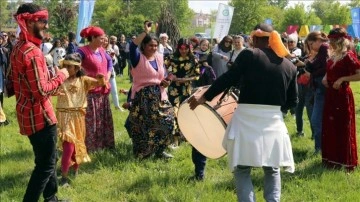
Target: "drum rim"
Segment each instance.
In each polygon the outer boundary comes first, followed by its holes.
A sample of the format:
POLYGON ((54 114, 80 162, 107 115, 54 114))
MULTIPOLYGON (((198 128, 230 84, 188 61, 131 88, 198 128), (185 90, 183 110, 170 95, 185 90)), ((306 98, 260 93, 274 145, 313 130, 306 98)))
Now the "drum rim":
POLYGON ((225 129, 227 128, 227 125, 223 118, 216 112, 217 111, 213 109, 209 104, 205 103, 203 104, 201 105, 203 105, 207 108, 211 110, 220 121, 221 119, 221 122, 225 129))

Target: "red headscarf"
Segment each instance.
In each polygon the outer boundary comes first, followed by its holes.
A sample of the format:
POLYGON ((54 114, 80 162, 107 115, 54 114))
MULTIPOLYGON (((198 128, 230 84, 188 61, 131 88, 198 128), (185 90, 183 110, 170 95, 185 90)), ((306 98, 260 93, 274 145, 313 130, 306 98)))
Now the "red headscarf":
POLYGON ((24 21, 29 20, 38 21, 39 19, 43 19, 48 20, 48 11, 46 10, 41 10, 32 14, 27 12, 26 13, 22 13, 17 15, 14 15, 15 20, 16 20, 19 25, 20 29, 24 34, 25 39, 27 42, 27 39, 28 31, 26 27, 26 22, 24 21))
POLYGON ((340 33, 338 34, 329 34, 328 37, 330 39, 334 39, 345 38, 349 40, 351 40, 352 39, 350 35, 344 33, 340 33))
POLYGON ((94 26, 90 26, 86 28, 85 28, 80 32, 80 36, 84 38, 86 38, 92 36, 100 36, 105 34, 105 32, 99 27, 94 26))

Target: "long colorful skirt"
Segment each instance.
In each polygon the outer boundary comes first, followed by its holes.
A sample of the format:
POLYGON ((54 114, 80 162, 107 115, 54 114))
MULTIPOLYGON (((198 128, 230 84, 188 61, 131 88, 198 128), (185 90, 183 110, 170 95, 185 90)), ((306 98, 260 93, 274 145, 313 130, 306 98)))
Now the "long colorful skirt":
POLYGON ((161 154, 170 143, 174 127, 174 109, 168 100, 161 100, 160 90, 159 86, 148 86, 136 93, 131 105, 129 117, 133 146, 133 152, 135 156, 142 159, 150 156, 153 154, 161 154))
POLYGON ((112 114, 110 106, 109 98, 108 94, 89 93, 87 97, 88 106, 87 106, 85 119, 86 129, 86 137, 85 141, 88 152, 93 152, 102 149, 114 149, 115 147, 114 130, 112 114))

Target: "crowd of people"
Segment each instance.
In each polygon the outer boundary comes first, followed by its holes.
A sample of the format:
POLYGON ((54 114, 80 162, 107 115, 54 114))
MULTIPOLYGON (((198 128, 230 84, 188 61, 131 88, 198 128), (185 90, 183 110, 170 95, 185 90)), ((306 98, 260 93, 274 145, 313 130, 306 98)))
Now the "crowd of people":
MULTIPOLYGON (((61 186, 70 186, 69 173, 71 167, 77 176, 80 163, 90 162, 91 153, 101 150, 115 150, 114 126, 109 95, 110 93, 116 110, 129 109, 129 114, 125 126, 132 141, 133 154, 135 158, 144 159, 152 157, 164 159, 175 158, 167 151, 179 147, 184 138, 178 124, 177 113, 182 103, 189 102, 191 110, 208 101, 232 86, 239 90, 238 105, 228 126, 223 143, 228 155, 229 166, 234 175, 236 192, 239 201, 256 201, 250 174, 252 167, 262 167, 264 171, 264 198, 268 201, 280 201, 281 193, 280 167, 286 167, 287 172, 294 172, 295 168, 290 137, 284 119, 288 111, 295 116, 297 137, 305 137, 303 111, 305 106, 310 124, 315 154, 321 154, 323 165, 329 168, 343 168, 350 173, 358 165, 354 100, 349 82, 360 80, 360 43, 349 36, 344 28, 334 28, 328 34, 318 31, 312 32, 304 39, 299 39, 296 34, 280 34, 268 24, 257 24, 247 39, 240 35, 227 35, 217 44, 212 44, 206 39, 180 38, 174 48, 168 44, 169 36, 162 32, 158 38, 154 35, 150 21, 143 22, 143 32, 127 41, 125 35, 109 36, 100 27, 90 26, 83 29, 79 35, 87 41, 85 45, 79 46, 75 40, 75 33, 69 32, 68 37, 54 40, 47 33, 49 16, 47 10, 33 3, 25 3, 18 8, 15 18, 21 30, 17 38, 11 33, 1 32, 0 40, 0 127, 8 124, 4 111, 3 99, 6 88, 5 79, 11 80, 16 98, 16 111, 21 135, 27 135, 34 151, 35 165, 23 201, 38 201, 42 193, 45 201, 58 201, 56 196, 57 188, 56 166, 57 140, 61 141, 61 186), (129 69, 132 84, 131 89, 118 91, 115 78, 123 76, 125 67, 129 69), (195 88, 211 85, 203 95, 192 95, 195 88), (118 93, 128 94, 128 101, 120 107, 118 93), (57 96, 57 102, 54 110, 51 101, 51 96, 57 96)), ((193 146, 192 159, 194 166, 194 175, 191 179, 200 181, 205 179, 206 157, 193 146)))

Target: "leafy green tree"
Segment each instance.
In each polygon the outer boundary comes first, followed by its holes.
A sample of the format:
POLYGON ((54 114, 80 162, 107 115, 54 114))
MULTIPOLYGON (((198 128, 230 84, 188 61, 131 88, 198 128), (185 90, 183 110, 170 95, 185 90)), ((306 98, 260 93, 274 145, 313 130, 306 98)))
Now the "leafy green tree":
POLYGON ((282 9, 284 9, 288 4, 289 0, 268 0, 269 5, 278 7, 282 9))
POLYGON ((284 14, 283 9, 277 6, 273 6, 272 5, 268 6, 261 8, 261 14, 259 23, 263 22, 268 18, 270 18, 272 21, 272 25, 274 28, 275 29, 279 31, 282 29, 282 25, 284 17, 284 14))
POLYGON ((49 30, 48 30, 51 34, 52 36, 58 38, 58 37, 67 36, 68 31, 72 31, 75 30, 77 17, 78 7, 74 0, 63 0, 59 2, 58 0, 33 0, 33 3, 40 5, 48 10, 49 14, 49 30))
POLYGON ((9 23, 10 17, 10 11, 8 9, 8 2, 6 1, 0 1, 0 31, 3 27, 3 25, 5 25, 9 23))
POLYGON ((116 24, 122 23, 127 24, 130 19, 125 19, 126 11, 124 10, 125 4, 116 0, 103 0, 99 1, 100 0, 96 1, 93 15, 91 24, 94 25, 99 26, 105 30, 108 33, 113 31, 113 25, 116 24))
POLYGON ((340 25, 347 24, 351 23, 351 18, 350 9, 345 5, 341 5, 338 1, 332 0, 315 0, 311 6, 317 16, 321 19, 323 24, 325 25, 329 25, 340 24, 340 25))
POLYGON ((322 25, 322 22, 320 18, 312 11, 311 11, 307 14, 306 25, 322 25))
POLYGON ((350 4, 349 2, 348 5, 350 8, 360 7, 360 0, 351 0, 350 4))
POLYGON ((107 32, 109 35, 113 35, 118 36, 119 34, 123 34, 126 36, 136 35, 142 32, 143 30, 143 23, 145 20, 144 16, 142 15, 131 15, 127 17, 123 16, 119 17, 117 21, 112 24, 112 27, 107 30, 107 32))
POLYGON ((161 6, 165 6, 169 8, 171 11, 176 20, 179 27, 182 33, 186 31, 191 23, 191 20, 194 14, 192 10, 188 7, 188 0, 132 0, 131 3, 131 12, 129 13, 136 14, 141 14, 147 19, 154 21, 160 21, 159 16, 160 18, 161 10, 161 6))
POLYGON ((286 30, 286 28, 290 25, 297 25, 302 26, 300 25, 304 25, 308 22, 306 22, 307 14, 304 8, 304 4, 298 4, 294 6, 294 7, 286 9, 284 14, 284 18, 282 26, 282 30, 286 30))
POLYGON ((53 11, 52 12, 52 16, 51 21, 52 25, 49 29, 52 34, 57 37, 66 36, 67 36, 68 32, 71 31, 75 30, 76 25, 77 21, 77 16, 78 8, 74 3, 72 0, 62 0, 62 2, 57 4, 53 11))
POLYGON ((248 33, 253 29, 256 24, 260 23, 263 17, 261 11, 262 11, 262 7, 264 7, 268 6, 268 1, 266 0, 258 0, 254 1, 244 0, 231 0, 229 4, 230 5, 234 7, 234 13, 229 33, 233 34, 242 32, 244 33, 248 33))
POLYGON ((189 26, 189 24, 191 24, 192 17, 194 16, 194 12, 188 7, 188 0, 168 0, 168 2, 170 6, 171 10, 169 11, 174 12, 174 16, 179 27, 181 34, 183 34, 183 30, 185 31, 189 26))
POLYGON ((162 5, 167 4, 170 2, 174 2, 171 0, 128 0, 132 3, 130 3, 131 12, 130 10, 130 15, 137 14, 142 14, 145 18, 149 20, 156 21, 160 15, 161 4, 162 5))

